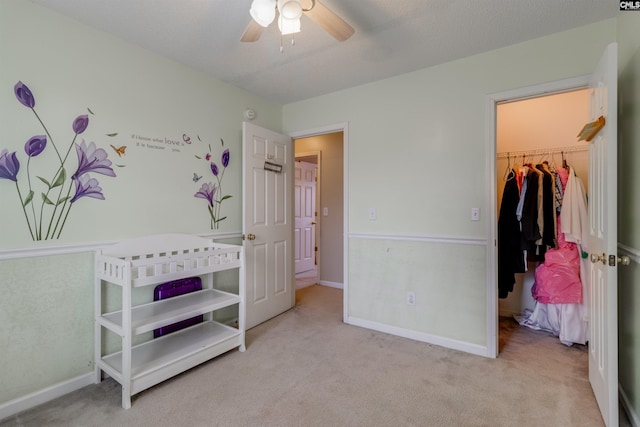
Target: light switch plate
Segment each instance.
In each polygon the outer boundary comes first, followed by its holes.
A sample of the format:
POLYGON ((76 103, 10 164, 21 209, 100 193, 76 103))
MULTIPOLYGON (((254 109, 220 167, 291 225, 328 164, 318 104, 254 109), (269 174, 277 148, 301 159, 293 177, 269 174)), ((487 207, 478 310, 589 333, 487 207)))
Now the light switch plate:
POLYGON ((376 220, 377 218, 377 213, 375 208, 369 208, 368 211, 368 219, 371 220, 376 220))
POLYGON ((479 221, 480 219, 480 208, 471 208, 471 220, 474 221, 479 221))

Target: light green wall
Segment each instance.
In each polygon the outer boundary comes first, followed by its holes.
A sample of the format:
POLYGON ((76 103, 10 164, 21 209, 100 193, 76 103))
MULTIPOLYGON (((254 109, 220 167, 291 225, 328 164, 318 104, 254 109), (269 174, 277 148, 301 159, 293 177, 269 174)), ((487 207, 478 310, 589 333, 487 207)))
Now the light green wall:
MULTIPOLYGON (((592 73, 607 44, 616 38, 616 20, 608 20, 587 26, 308 100, 284 105, 283 127, 284 131, 298 131, 349 121, 349 161, 348 165, 349 199, 349 234, 400 235, 484 239, 488 234, 488 222, 470 222, 470 207, 480 207, 482 217, 486 218, 490 203, 487 185, 486 154, 486 96, 492 93, 592 73), (368 207, 377 208, 377 221, 367 220, 368 207)), ((486 247, 454 243, 371 241, 352 236, 349 240, 349 316, 484 346, 486 318, 486 247), (408 290, 416 291, 416 306, 407 308, 405 297, 408 290)))
MULTIPOLYGON (((107 200, 79 199, 70 214, 59 243, 112 240, 160 232, 206 233, 211 231, 206 201, 193 197, 203 183, 216 181, 204 156, 209 152, 221 170, 222 139, 232 155, 222 183, 224 194, 233 195, 222 204, 222 214, 228 216, 220 225, 220 231, 240 231, 241 224, 241 125, 245 108, 253 108, 257 113, 256 124, 278 131, 281 127, 282 107, 154 54, 31 3, 17 0, 5 0, 0 3, 0 53, 3 59, 0 77, 0 128, 4 129, 0 149, 15 151, 21 164, 18 180, 23 195, 27 195, 27 157, 22 147, 29 137, 44 133, 34 114, 16 100, 13 91, 15 83, 22 80, 32 90, 36 101, 35 108, 60 150, 65 151, 74 136, 71 127, 73 119, 91 109, 96 115, 89 114, 89 128, 79 136, 107 150, 117 178, 95 174, 107 200), (152 142, 153 148, 144 147, 134 134, 155 139, 178 141, 179 145, 152 142), (110 145, 127 147, 124 156, 118 157, 110 145), (192 180, 194 172, 203 178, 197 183, 192 180), (183 133, 190 138, 191 144, 183 143, 183 133)), ((0 191, 3 201, 0 210, 4 228, 0 249, 32 246, 14 183, 9 180, 0 180, 0 191)), ((39 208, 43 185, 35 176, 42 176, 51 181, 59 164, 50 139, 44 152, 30 161, 32 187, 36 188, 35 202, 39 208)), ((68 177, 77 169, 77 153, 72 148, 66 167, 68 177)))
MULTIPOLYGON (((618 20, 619 66, 619 118, 618 193, 618 236, 619 242, 635 250, 636 254, 640 253, 640 191, 640 121, 640 42, 640 16, 636 13, 620 13, 618 20)), ((632 262, 630 267, 619 267, 618 296, 619 322, 619 381, 636 414, 640 414, 640 369, 638 365, 640 350, 640 269, 637 262, 632 262)))
POLYGON ((484 319, 486 315, 485 258, 484 246, 433 243, 379 239, 350 239, 349 256, 349 316, 356 318, 427 334, 434 334, 451 339, 476 345, 485 345, 486 323, 477 319, 484 319), (406 305, 406 293, 414 291, 416 304, 411 306, 406 305))
MULTIPOLYGON (((19 0, 0 0, 0 127, 3 133, 0 148, 17 152, 21 164, 19 182, 26 186, 26 156, 22 148, 29 137, 42 132, 29 109, 17 102, 13 92, 14 84, 20 80, 27 84, 36 97, 36 110, 60 144, 70 144, 72 119, 90 109, 95 113, 83 137, 110 151, 110 144, 128 146, 124 157, 119 158, 111 150, 108 156, 114 163, 126 164, 123 168, 114 167, 117 178, 97 176, 107 200, 80 199, 72 213, 60 241, 32 243, 28 236, 13 182, 0 178, 0 252, 11 253, 12 248, 38 248, 58 244, 113 241, 137 235, 166 232, 211 233, 205 201, 193 197, 201 182, 214 180, 208 164, 194 155, 204 156, 210 143, 217 159, 221 153, 220 137, 231 152, 231 160, 223 184, 225 192, 234 196, 222 206, 227 217, 219 231, 240 233, 241 227, 241 132, 244 109, 253 108, 258 114, 256 124, 277 131, 281 129, 282 107, 93 29, 27 1, 19 0), (133 133, 158 137, 182 138, 182 133, 190 133, 192 146, 183 145, 179 153, 138 148, 130 137, 133 133), (191 181, 194 172, 204 176, 198 184, 191 181), (109 132, 119 132, 117 137, 105 137, 109 132)), ((0 362, 0 404, 90 372, 93 364, 93 253, 0 260, 0 362)), ((33 158, 31 167, 45 169, 56 163, 49 145, 41 157, 33 158)), ((70 159, 76 168, 76 153, 72 151, 70 159)))
POLYGON ((0 342, 2 366, 0 370, 0 403, 22 396, 91 371, 93 364, 93 254, 80 254, 30 258, 8 261, 0 261, 0 281, 3 295, 0 299, 0 342))

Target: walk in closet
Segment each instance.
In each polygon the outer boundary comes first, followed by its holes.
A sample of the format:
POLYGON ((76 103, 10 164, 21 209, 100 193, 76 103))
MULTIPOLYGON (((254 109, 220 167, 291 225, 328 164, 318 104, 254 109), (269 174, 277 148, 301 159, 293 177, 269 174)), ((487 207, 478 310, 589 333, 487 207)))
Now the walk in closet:
POLYGON ((565 345, 582 344, 588 332, 588 297, 583 279, 585 260, 579 245, 573 242, 570 232, 566 239, 562 229, 569 226, 560 222, 562 206, 562 194, 567 188, 567 184, 583 187, 584 195, 588 194, 589 151, 587 142, 578 140, 577 135, 589 119, 589 92, 586 89, 499 104, 497 108, 496 149, 498 240, 499 316, 516 317, 521 324, 537 329, 552 330, 565 345), (553 190, 544 194, 540 191, 536 200, 542 207, 536 212, 535 229, 541 231, 537 240, 531 240, 531 224, 526 218, 528 208, 521 196, 527 191, 526 176, 530 167, 538 174, 541 187, 544 178, 546 188, 553 190), (565 286, 563 298, 573 292, 571 301, 581 300, 581 304, 554 304, 556 295, 545 293, 549 286, 565 286), (521 261, 517 267, 513 267, 514 260, 521 261), (543 212, 542 206, 546 204, 548 209, 543 212))

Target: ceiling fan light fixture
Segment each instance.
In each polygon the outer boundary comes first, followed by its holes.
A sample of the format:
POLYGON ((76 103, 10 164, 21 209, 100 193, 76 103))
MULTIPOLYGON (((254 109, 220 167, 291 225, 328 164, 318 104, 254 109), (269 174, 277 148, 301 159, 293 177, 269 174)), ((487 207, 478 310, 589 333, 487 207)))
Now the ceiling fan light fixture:
POLYGON ((280 15, 285 19, 292 20, 297 19, 299 20, 302 15, 303 9, 301 4, 299 0, 278 0, 278 4, 277 4, 280 15))
POLYGON ((301 24, 299 18, 295 19, 287 19, 280 15, 278 22, 278 26, 280 31, 282 35, 285 35, 299 33, 301 30, 301 24))
POLYGON ((272 23, 275 18, 276 10, 276 0, 253 0, 250 10, 250 14, 253 19, 260 25, 266 28, 272 23))

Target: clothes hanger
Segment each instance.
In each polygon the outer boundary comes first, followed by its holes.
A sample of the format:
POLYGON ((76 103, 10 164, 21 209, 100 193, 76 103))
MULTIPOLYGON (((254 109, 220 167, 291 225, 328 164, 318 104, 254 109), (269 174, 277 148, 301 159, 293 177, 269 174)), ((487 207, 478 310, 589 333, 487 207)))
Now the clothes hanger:
POLYGON ((543 169, 548 172, 551 173, 552 170, 549 161, 550 158, 552 162, 553 161, 553 157, 551 151, 551 149, 549 152, 544 154, 543 157, 542 166, 543 164, 543 169))
POLYGON ((562 167, 568 171, 569 171, 569 165, 568 167, 566 159, 564 155, 564 151, 561 152, 562 158, 562 167))
POLYGON ((555 160, 555 156, 553 155, 556 153, 552 153, 550 150, 549 154, 551 161, 549 166, 551 170, 555 171, 557 168, 555 160))
POLYGON ((510 180, 510 179, 514 178, 514 174, 510 176, 511 172, 510 153, 507 153, 508 163, 505 171, 503 175, 503 179, 505 182, 510 180))

